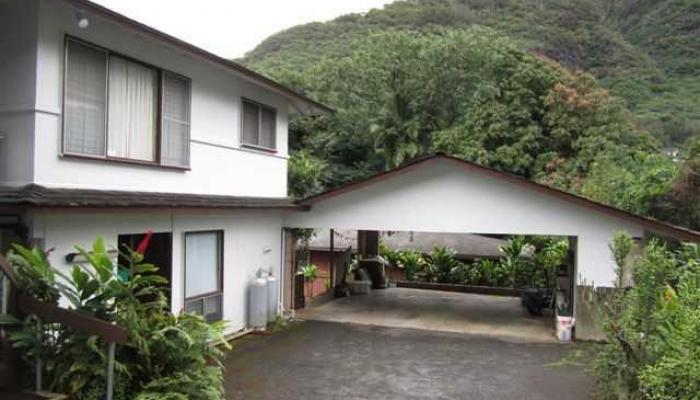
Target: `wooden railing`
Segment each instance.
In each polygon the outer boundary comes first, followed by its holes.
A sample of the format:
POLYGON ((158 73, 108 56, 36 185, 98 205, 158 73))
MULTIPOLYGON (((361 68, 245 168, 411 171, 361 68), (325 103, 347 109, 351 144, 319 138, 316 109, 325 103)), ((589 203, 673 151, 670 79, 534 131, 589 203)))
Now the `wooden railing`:
MULTIPOLYGON (((112 400, 114 383, 114 368, 116 345, 126 343, 128 336, 128 332, 126 328, 109 322, 85 315, 48 303, 43 302, 31 296, 21 293, 18 288, 11 265, 4 257, 0 254, 0 272, 10 285, 4 285, 2 304, 2 311, 10 313, 14 311, 37 316, 42 323, 57 323, 87 334, 97 336, 104 340, 108 345, 107 372, 106 399, 112 400)), ((37 358, 36 363, 36 392, 42 391, 43 360, 37 358)))

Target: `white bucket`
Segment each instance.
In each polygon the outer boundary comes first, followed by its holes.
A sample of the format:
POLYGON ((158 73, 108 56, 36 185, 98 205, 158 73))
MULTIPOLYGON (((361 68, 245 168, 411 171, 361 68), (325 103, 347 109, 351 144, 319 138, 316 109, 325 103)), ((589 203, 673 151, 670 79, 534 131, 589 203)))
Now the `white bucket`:
POLYGON ((566 342, 570 342, 572 338, 572 330, 575 323, 575 318, 568 316, 556 316, 556 335, 559 341, 566 342))

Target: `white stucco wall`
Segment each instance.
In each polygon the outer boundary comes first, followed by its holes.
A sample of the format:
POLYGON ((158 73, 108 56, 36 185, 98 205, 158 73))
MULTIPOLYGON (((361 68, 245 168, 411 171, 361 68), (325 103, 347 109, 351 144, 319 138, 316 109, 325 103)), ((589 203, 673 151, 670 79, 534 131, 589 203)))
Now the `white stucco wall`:
POLYGON ((118 236, 122 234, 140 234, 151 228, 154 232, 171 232, 173 237, 172 280, 172 311, 179 312, 184 307, 184 233, 189 231, 208 230, 224 230, 224 273, 223 314, 228 323, 227 332, 237 331, 245 327, 247 315, 247 285, 259 268, 270 269, 279 277, 281 269, 281 215, 273 211, 170 212, 166 211, 133 211, 99 212, 45 211, 37 210, 32 212, 31 219, 32 237, 43 240, 45 248, 55 248, 50 257, 52 265, 67 271, 72 267, 64 261, 65 255, 75 251, 74 245, 90 248, 94 239, 99 236, 104 238, 108 248, 116 248, 118 236))
POLYGON ((33 0, 24 2, 0 2, 0 184, 13 185, 21 185, 31 182, 33 177, 33 152, 34 130, 36 57, 37 5, 33 0))
MULTIPOLYGON (((22 5, 28 22, 14 30, 24 35, 22 42, 13 45, 20 54, 12 58, 18 62, 0 70, 4 82, 28 82, 29 95, 20 101, 28 103, 26 115, 30 117, 31 124, 21 124, 21 136, 35 135, 35 153, 23 171, 32 171, 32 177, 0 176, 0 184, 15 180, 27 180, 47 186, 106 189, 274 197, 286 196, 287 183, 287 131, 289 103, 281 96, 234 75, 222 67, 192 56, 103 19, 87 14, 90 24, 88 29, 79 29, 77 25, 77 10, 63 2, 48 0, 9 1, 12 6, 22 5), (61 133, 64 51, 65 35, 70 35, 192 79, 191 124, 191 171, 177 171, 104 161, 81 160, 61 158, 61 133), (244 97, 272 106, 277 109, 277 153, 271 153, 242 148, 240 141, 241 102, 244 97)), ((22 146, 6 141, 5 146, 11 154, 22 146)), ((4 95, 1 99, 16 96, 4 95)))
POLYGON ((468 171, 447 160, 433 160, 417 168, 375 184, 327 199, 313 205, 311 211, 287 215, 283 224, 287 227, 354 229, 496 234, 543 234, 578 236, 577 270, 579 283, 584 282, 605 286, 611 285, 614 279, 614 264, 607 245, 617 230, 625 230, 634 236, 643 236, 643 229, 635 224, 511 183, 478 172, 468 171))

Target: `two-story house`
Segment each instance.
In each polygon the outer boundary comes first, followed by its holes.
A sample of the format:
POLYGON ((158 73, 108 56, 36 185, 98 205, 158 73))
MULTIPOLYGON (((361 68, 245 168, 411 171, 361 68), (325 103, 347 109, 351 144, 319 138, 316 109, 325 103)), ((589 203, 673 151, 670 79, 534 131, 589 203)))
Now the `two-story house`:
POLYGON ((161 267, 161 272, 170 279, 171 309, 202 313, 209 319, 228 319, 230 331, 245 327, 246 285, 261 267, 280 276, 283 214, 298 207, 287 197, 287 126, 290 113, 327 113, 331 109, 252 71, 85 0, 0 0, 0 250, 6 250, 9 243, 17 240, 52 249, 50 260, 54 266, 67 269, 80 259, 73 246, 87 247, 100 235, 112 249, 137 243, 147 228, 154 232, 148 257, 161 267))

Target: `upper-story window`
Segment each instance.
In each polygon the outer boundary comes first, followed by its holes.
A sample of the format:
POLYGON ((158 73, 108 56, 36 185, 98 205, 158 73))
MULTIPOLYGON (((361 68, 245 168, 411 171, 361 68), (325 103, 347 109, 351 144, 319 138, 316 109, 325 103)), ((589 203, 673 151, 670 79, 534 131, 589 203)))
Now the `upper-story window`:
POLYGON ((189 164, 190 80, 177 75, 69 37, 66 41, 66 53, 63 145, 64 154, 86 156, 186 168, 189 164))
POLYGON ((270 150, 276 150, 276 113, 275 109, 255 102, 243 99, 242 127, 241 142, 244 146, 250 146, 270 150))

